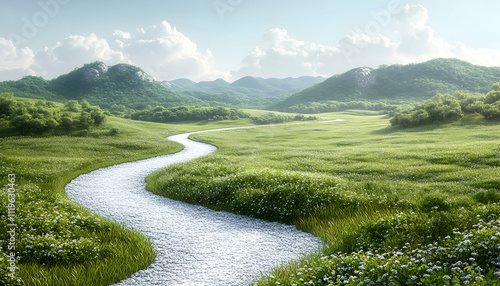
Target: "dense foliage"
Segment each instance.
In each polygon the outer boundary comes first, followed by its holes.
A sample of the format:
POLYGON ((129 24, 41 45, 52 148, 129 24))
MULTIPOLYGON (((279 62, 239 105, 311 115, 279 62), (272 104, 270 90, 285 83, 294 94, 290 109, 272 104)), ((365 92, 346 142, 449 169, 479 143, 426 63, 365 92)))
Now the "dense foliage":
POLYGON ((195 107, 185 106, 165 108, 166 107, 158 106, 152 109, 133 112, 130 117, 134 120, 138 120, 164 123, 180 121, 191 121, 214 120, 235 120, 241 118, 248 118, 249 115, 240 110, 234 108, 220 107, 195 107))
POLYGON ((432 123, 455 121, 461 119, 465 114, 478 113, 488 120, 500 120, 500 83, 493 85, 493 90, 489 92, 486 96, 460 92, 457 92, 452 95, 438 95, 429 100, 421 104, 418 104, 411 108, 395 113, 391 121, 391 125, 399 125, 405 127, 415 126, 432 123))
POLYGON ((14 127, 22 134, 40 134, 57 130, 63 130, 67 132, 78 130, 86 130, 93 126, 98 126, 102 124, 106 118, 103 112, 99 107, 90 105, 87 101, 83 100, 79 103, 73 100, 67 102, 62 108, 51 102, 39 100, 34 104, 28 101, 18 100, 11 94, 0 94, 0 125, 6 127, 14 127))
POLYGON ((376 102, 383 99, 387 104, 397 104, 401 102, 415 102, 429 99, 439 93, 453 93, 461 90, 474 93, 487 93, 492 84, 500 80, 500 68, 476 66, 469 63, 454 59, 436 59, 420 64, 381 66, 377 69, 365 68, 354 69, 343 74, 336 75, 316 85, 295 94, 275 106, 276 110, 288 111, 288 108, 302 104, 307 106, 314 102, 337 101, 341 102, 364 101, 376 102))
POLYGON ((126 112, 130 112, 130 118, 134 120, 140 120, 144 121, 166 123, 184 121, 201 121, 208 120, 212 121, 221 120, 236 120, 242 118, 251 118, 254 123, 261 124, 272 124, 296 121, 317 120, 317 118, 312 116, 296 115, 292 115, 269 112, 259 116, 253 116, 240 110, 235 108, 223 107, 219 106, 215 107, 203 107, 183 106, 166 108, 161 106, 158 106, 154 108, 138 111, 132 111, 128 110, 123 106, 114 105, 111 111, 113 114, 120 115, 127 117, 126 112))
POLYGON ((396 109, 397 105, 393 104, 389 104, 384 101, 350 101, 346 102, 334 101, 326 101, 322 102, 312 102, 304 104, 300 104, 292 106, 286 109, 288 112, 297 113, 316 114, 320 113, 335 112, 342 111, 350 109, 365 110, 382 111, 388 111, 396 109))
POLYGON ((273 124, 289 122, 294 121, 298 121, 317 120, 318 118, 314 116, 294 115, 289 115, 270 112, 259 116, 252 117, 252 119, 255 123, 260 124, 273 124))

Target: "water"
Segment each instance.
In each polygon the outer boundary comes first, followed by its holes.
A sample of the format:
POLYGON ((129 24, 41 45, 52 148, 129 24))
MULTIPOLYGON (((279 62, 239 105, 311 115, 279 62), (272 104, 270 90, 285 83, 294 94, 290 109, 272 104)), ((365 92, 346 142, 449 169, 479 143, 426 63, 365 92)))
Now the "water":
POLYGON ((152 194, 145 189, 145 177, 152 172, 174 163, 184 162, 216 151, 214 146, 189 140, 190 133, 172 136, 167 138, 185 145, 185 149, 178 153, 113 166, 101 169, 79 176, 66 186, 66 192, 69 197, 92 211, 137 230, 151 238, 158 255, 154 263, 146 269, 138 272, 115 285, 208 285, 212 286, 237 285, 247 285, 262 275, 271 271, 274 266, 298 258, 303 254, 321 248, 321 239, 300 231, 293 227, 224 212, 217 212, 209 209, 180 202, 152 194))

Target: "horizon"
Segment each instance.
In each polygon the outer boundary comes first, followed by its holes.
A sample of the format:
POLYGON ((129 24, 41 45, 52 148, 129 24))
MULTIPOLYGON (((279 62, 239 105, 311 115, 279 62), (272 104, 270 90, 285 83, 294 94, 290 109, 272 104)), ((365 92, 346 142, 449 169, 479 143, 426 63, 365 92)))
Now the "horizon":
MULTIPOLYGON (((377 70, 377 69, 386 64, 383 64, 375 68, 363 66, 353 68, 344 72, 336 74, 331 75, 327 77, 323 76, 315 76, 309 75, 293 77, 284 77, 280 78, 276 77, 269 77, 249 76, 245 76, 229 81, 222 78, 218 78, 211 80, 206 80, 194 81, 188 78, 178 78, 171 80, 154 80, 158 82, 166 82, 171 83, 176 81, 185 80, 189 81, 195 84, 206 82, 213 82, 221 80, 225 81, 227 83, 231 84, 244 78, 253 78, 267 80, 275 79, 280 80, 289 79, 296 79, 306 77, 311 77, 322 78, 323 80, 352 71, 353 70, 364 68, 369 68, 373 70, 377 70)), ((473 64, 472 63, 455 58, 434 58, 421 63, 411 63, 407 65, 420 64, 432 61, 441 59, 446 60, 458 60, 469 64, 473 64)), ((103 62, 97 61, 96 62, 88 63, 78 67, 75 67, 70 73, 75 70, 82 69, 85 65, 98 62, 106 64, 106 66, 111 67, 117 65, 126 64, 131 65, 127 63, 118 63, 113 65, 109 65, 103 62)), ((494 68, 500 68, 500 66, 489 66, 475 65, 478 66, 494 68)), ((398 64, 392 64, 387 66, 400 65, 398 64)), ((149 75, 148 73, 141 68, 141 70, 149 75)), ((14 80, 19 80, 23 78, 19 78, 14 80)), ((57 76, 62 76, 68 73, 57 76)), ((44 79, 45 80, 53 80, 51 79, 44 79)))
POLYGON ((125 5, 117 0, 105 1, 41 0, 36 2, 12 1, 6 3, 0 28, 0 81, 19 79, 29 74, 50 80, 91 62, 101 61, 110 66, 121 63, 138 66, 158 81, 171 81, 184 78, 195 82, 213 81, 219 78, 232 82, 247 76, 269 79, 295 78, 305 76, 319 76, 326 78, 360 67, 377 68, 381 65, 420 63, 437 58, 453 58, 484 66, 500 66, 500 41, 494 41, 495 27, 488 22, 500 4, 491 0, 481 0, 472 5, 464 1, 442 1, 435 3, 429 0, 415 1, 388 0, 343 2, 322 0, 316 2, 296 1, 290 4, 283 0, 268 2, 262 0, 246 1, 242 0, 170 1, 150 0, 147 6, 140 2, 129 2, 125 5))

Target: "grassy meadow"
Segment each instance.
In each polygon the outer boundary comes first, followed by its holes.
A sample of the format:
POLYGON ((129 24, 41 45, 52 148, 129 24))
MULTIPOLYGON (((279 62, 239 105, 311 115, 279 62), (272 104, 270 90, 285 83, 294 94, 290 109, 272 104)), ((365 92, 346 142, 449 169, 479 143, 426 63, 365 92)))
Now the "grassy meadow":
POLYGON ((244 129, 197 134, 193 138, 220 147, 215 154, 155 172, 147 178, 149 190, 158 194, 191 203, 274 221, 292 224, 323 239, 326 245, 320 253, 311 255, 298 262, 280 267, 271 275, 260 279, 257 285, 497 285, 500 278, 500 206, 500 124, 483 120, 481 116, 467 116, 460 121, 405 129, 390 126, 389 118, 371 112, 350 111, 339 113, 321 114, 322 121, 304 122, 250 129, 244 129))
MULTIPOLYGON (((404 129, 390 126, 389 119, 374 112, 348 111, 318 115, 322 120, 289 123, 282 125, 194 134, 192 138, 219 146, 217 153, 193 161, 171 166, 147 177, 149 191, 172 198, 212 208, 295 225, 300 229, 321 237, 326 244, 322 251, 276 269, 272 275, 261 278, 256 285, 495 285, 500 277, 499 206, 500 125, 470 115, 457 122, 404 129)), ((15 223, 16 278, 22 279, 24 285, 110 285, 153 263, 155 253, 149 240, 140 234, 94 215, 66 198, 63 187, 74 177, 101 167, 178 151, 182 146, 164 139, 170 135, 201 130, 252 125, 251 119, 165 124, 151 123, 108 117, 104 125, 89 131, 57 136, 18 136, 11 130, 2 129, 0 140, 1 204, 0 245, 4 256, 0 263, 2 284, 16 285, 15 281, 7 279, 10 272, 8 258, 11 223, 15 223), (16 193, 14 221, 10 221, 8 190, 13 179, 16 193)), ((247 110, 255 117, 268 112, 247 110)))
POLYGON ((208 121, 192 123, 163 124, 126 120, 108 116, 105 124, 89 131, 77 132, 68 135, 50 136, 18 136, 14 130, 3 128, 0 132, 0 155, 1 159, 0 170, 1 194, 0 248, 2 254, 0 262, 0 285, 17 285, 16 279, 21 279, 25 285, 108 285, 128 277, 133 273, 148 266, 153 262, 156 255, 150 241, 140 234, 126 229, 121 226, 97 216, 67 199, 64 193, 64 187, 70 180, 83 173, 110 165, 180 151, 183 145, 166 140, 167 136, 180 133, 207 129, 248 125, 251 120, 223 121, 208 121), (15 209, 9 209, 8 189, 14 184, 15 209), (15 225, 14 229, 15 249, 9 249, 11 224, 15 225), (11 252, 15 253, 15 272, 10 270, 9 256, 11 252), (12 271, 15 279, 8 279, 12 271))

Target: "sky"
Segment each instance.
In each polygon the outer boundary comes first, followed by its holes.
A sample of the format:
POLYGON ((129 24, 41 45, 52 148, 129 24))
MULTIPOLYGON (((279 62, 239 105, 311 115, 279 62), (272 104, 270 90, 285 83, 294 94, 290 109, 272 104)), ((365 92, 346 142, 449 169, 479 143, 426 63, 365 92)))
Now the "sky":
POLYGON ((381 65, 419 63, 435 58, 456 58, 483 66, 500 66, 500 31, 495 23, 500 9, 500 0, 439 0, 261 0, 0 0, 0 80, 17 80, 29 74, 51 79, 92 62, 101 61, 109 65, 126 63, 138 66, 158 80, 171 80, 185 77, 194 81, 214 80, 220 77, 231 82, 245 76, 276 78, 307 76, 319 76, 328 77, 358 67, 377 67, 381 65))

